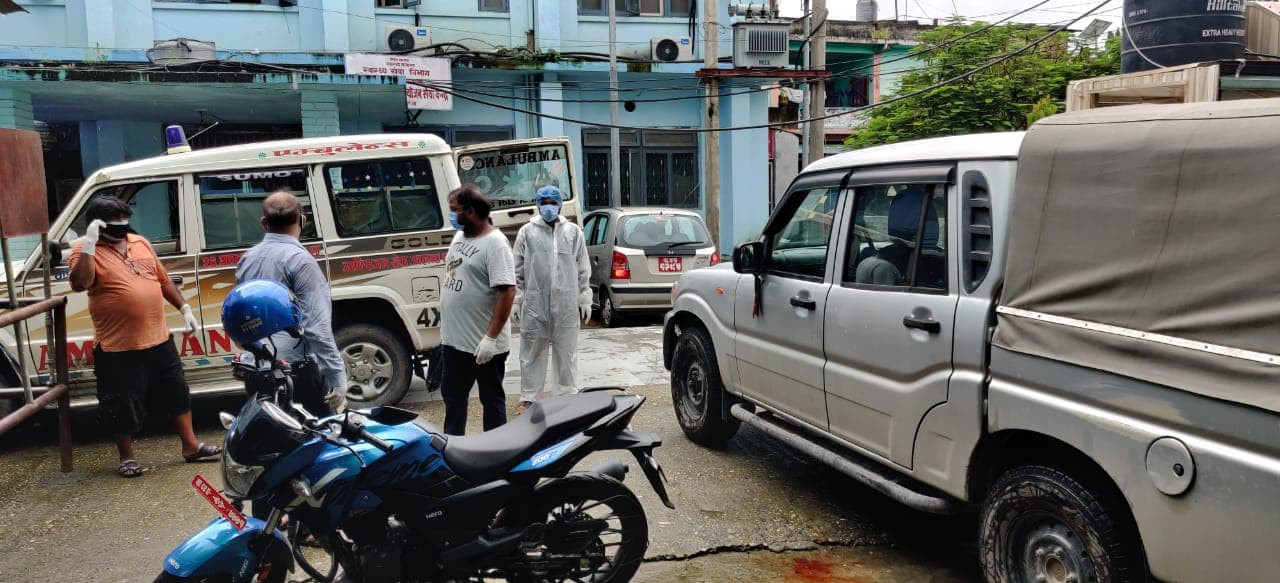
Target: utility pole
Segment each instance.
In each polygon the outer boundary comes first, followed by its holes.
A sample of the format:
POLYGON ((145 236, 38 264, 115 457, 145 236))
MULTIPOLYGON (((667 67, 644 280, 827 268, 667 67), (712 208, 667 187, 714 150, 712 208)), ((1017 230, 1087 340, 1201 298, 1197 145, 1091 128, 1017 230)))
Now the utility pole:
POLYGON ((609 206, 617 208, 622 206, 620 181, 621 177, 620 168, 620 138, 618 125, 619 117, 618 110, 616 20, 616 2, 607 0, 609 7, 609 63, 610 101, 610 134, 609 206))
MULTIPOLYGON (((723 251, 720 238, 720 142, 718 102, 719 98, 719 78, 713 74, 705 78, 706 88, 703 117, 704 127, 711 130, 705 134, 704 154, 706 222, 709 228, 712 241, 716 246, 718 252, 723 251)), ((707 0, 704 4, 704 68, 711 69, 718 68, 718 54, 717 9, 720 3, 707 0)))
MULTIPOLYGON (((818 118, 825 114, 825 80, 819 79, 810 83, 808 118, 815 120, 805 125, 809 128, 808 141, 805 147, 808 153, 807 162, 811 163, 823 158, 825 149, 825 121, 818 118)), ((813 9, 810 20, 817 19, 816 30, 811 31, 811 61, 809 68, 822 71, 826 66, 827 17, 826 0, 813 0, 813 9)))
MULTIPOLYGON (((802 0, 803 28, 806 40, 802 44, 802 69, 810 70, 810 63, 812 32, 811 27, 813 23, 810 8, 810 0, 802 0)), ((801 122, 801 169, 808 166, 811 161, 809 156, 810 124, 801 122)), ((806 85, 802 94, 802 101, 798 118, 803 119, 807 117, 810 109, 812 85, 821 81, 811 80, 806 85)))

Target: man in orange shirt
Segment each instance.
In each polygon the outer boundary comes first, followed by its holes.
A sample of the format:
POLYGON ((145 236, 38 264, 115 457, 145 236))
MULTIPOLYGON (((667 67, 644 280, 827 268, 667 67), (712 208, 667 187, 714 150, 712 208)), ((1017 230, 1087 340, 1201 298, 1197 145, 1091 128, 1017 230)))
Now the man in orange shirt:
POLYGON ((197 320, 146 239, 128 230, 132 208, 121 199, 104 195, 90 201, 85 213, 89 223, 82 241, 71 246, 69 281, 73 290, 88 292, 90 314, 95 330, 94 367, 101 420, 114 437, 121 462, 116 472, 125 478, 139 476, 146 470, 135 460, 131 435, 140 431, 147 412, 173 417, 185 461, 191 462, 220 455, 221 448, 198 442, 193 431, 190 409, 190 395, 183 368, 166 323, 163 302, 167 301, 182 312, 189 334, 198 328, 197 320))

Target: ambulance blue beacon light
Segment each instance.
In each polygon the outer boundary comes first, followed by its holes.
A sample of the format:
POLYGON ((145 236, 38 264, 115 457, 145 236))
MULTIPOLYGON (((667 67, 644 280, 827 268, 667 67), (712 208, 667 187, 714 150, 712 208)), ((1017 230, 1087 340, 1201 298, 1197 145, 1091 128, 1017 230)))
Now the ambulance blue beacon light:
POLYGON ((181 126, 177 125, 170 125, 165 128, 166 154, 173 154, 190 152, 191 148, 188 143, 184 132, 181 126))

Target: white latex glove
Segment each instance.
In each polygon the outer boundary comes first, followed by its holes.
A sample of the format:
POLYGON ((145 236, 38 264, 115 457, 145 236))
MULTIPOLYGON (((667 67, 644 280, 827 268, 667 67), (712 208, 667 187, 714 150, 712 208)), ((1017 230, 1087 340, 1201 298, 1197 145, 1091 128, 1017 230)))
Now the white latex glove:
POLYGON ((187 333, 194 333, 199 328, 199 324, 193 313, 191 306, 188 304, 184 304, 181 308, 181 312, 184 318, 187 328, 187 333))
POLYGON ((578 299, 578 303, 581 319, 584 323, 590 320, 592 309, 592 294, 590 290, 581 293, 578 299))
POLYGON ((488 363, 497 354, 497 340, 486 336, 480 342, 477 347, 475 362, 482 365, 488 363))
POLYGON ((331 389, 325 396, 325 400, 327 404, 334 413, 340 413, 347 408, 347 400, 345 396, 345 390, 339 386, 331 389))
POLYGON ((523 301, 519 297, 513 301, 510 318, 513 324, 520 324, 522 313, 522 307, 523 301))
POLYGON ((88 224, 83 240, 82 254, 87 255, 94 255, 97 242, 99 238, 101 228, 105 227, 105 222, 100 219, 95 219, 88 224))

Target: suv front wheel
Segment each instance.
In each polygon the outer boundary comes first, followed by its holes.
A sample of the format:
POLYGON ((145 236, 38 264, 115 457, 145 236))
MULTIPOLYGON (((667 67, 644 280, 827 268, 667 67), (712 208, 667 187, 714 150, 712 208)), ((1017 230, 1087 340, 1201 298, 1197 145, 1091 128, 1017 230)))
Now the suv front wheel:
POLYGON ((675 347, 671 370, 671 383, 673 402, 677 418, 682 430, 691 441, 706 446, 719 446, 736 433, 739 423, 737 419, 723 416, 722 402, 726 398, 712 342, 707 332, 699 326, 691 326, 682 331, 675 347))
POLYGON ((347 369, 347 397, 350 407, 357 408, 391 405, 398 403, 406 393, 411 379, 408 349, 392 332, 381 326, 370 324, 350 324, 337 329, 335 338, 347 369))

